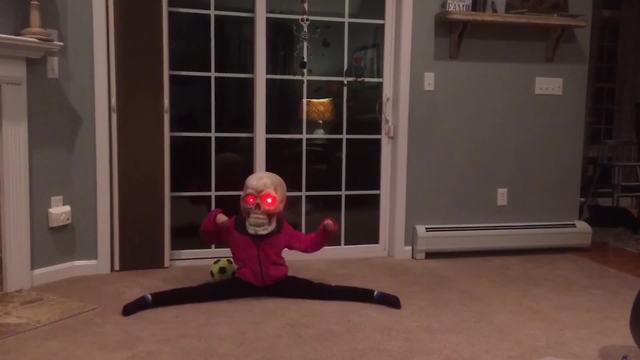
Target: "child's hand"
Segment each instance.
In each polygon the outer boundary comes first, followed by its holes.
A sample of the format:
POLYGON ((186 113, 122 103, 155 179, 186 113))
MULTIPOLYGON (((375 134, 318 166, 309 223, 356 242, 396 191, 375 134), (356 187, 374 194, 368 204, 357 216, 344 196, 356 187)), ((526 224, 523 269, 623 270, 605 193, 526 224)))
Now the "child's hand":
POLYGON ((216 224, 225 226, 228 221, 229 220, 227 216, 221 213, 217 215, 215 219, 216 223, 216 224))
POLYGON ((337 226, 335 222, 333 220, 329 219, 325 219, 321 224, 323 228, 327 231, 331 232, 335 232, 337 230, 337 226))

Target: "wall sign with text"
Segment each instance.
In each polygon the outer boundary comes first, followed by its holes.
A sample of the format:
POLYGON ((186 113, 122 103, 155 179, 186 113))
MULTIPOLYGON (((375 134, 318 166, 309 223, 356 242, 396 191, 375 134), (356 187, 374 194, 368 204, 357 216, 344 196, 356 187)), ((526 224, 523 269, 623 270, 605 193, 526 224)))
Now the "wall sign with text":
POLYGON ((446 10, 449 11, 472 11, 472 0, 447 0, 446 5, 446 10))

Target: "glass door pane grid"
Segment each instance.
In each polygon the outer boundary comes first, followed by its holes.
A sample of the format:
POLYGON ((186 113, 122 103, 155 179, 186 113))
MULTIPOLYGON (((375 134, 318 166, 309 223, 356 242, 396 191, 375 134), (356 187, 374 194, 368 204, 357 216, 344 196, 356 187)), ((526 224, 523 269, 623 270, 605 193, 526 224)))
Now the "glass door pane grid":
MULTIPOLYGON (((211 16, 218 15, 232 16, 245 17, 254 17, 255 15, 251 13, 243 12, 224 11, 216 10, 197 9, 185 8, 173 7, 169 7, 168 10, 169 12, 184 13, 206 14, 210 14, 211 16)), ((211 0, 214 1, 216 0, 211 0)))
POLYGON ((171 75, 194 76, 214 76, 218 77, 237 78, 254 78, 253 74, 232 73, 216 72, 207 72, 185 71, 169 71, 170 76, 171 75))
MULTIPOLYGON (((241 133, 218 132, 216 126, 216 104, 217 100, 216 91, 216 80, 227 78, 245 78, 252 79, 255 87, 255 69, 249 70, 254 73, 237 73, 221 72, 216 69, 216 62, 215 51, 216 47, 215 38, 215 32, 216 20, 220 15, 242 17, 255 17, 255 8, 253 9, 254 13, 249 13, 225 11, 219 11, 215 10, 215 0, 211 0, 211 37, 212 41, 211 48, 211 76, 212 74, 211 89, 212 98, 211 105, 212 123, 211 128, 212 134, 212 154, 216 154, 216 139, 221 140, 231 138, 235 138, 239 140, 242 138, 254 138, 256 134, 247 132, 241 133)), ((223 208, 223 203, 217 203, 216 199, 221 199, 222 196, 231 196, 240 198, 242 191, 218 191, 216 181, 216 165, 215 156, 213 156, 211 168, 212 172, 211 197, 212 208, 223 208)), ((228 246, 220 246, 212 245, 211 249, 222 249, 228 246)), ((252 56, 255 60, 255 51, 252 56)), ((254 119, 255 117, 255 108, 254 110, 254 119)), ((255 25, 255 18, 253 24, 255 25)))
MULTIPOLYGON (((309 16, 310 21, 323 21, 344 22, 361 23, 380 24, 384 24, 384 20, 373 19, 355 18, 348 18, 348 11, 344 17, 336 17, 314 16, 309 16)), ((283 14, 267 13, 267 18, 271 18, 290 19, 298 20, 301 15, 283 14)))
POLYGON ((174 7, 169 7, 168 10, 169 12, 184 13, 204 14, 211 14, 211 10, 201 9, 182 8, 174 7))
MULTIPOLYGON (((363 81, 367 83, 383 83, 382 76, 374 78, 357 78, 343 71, 342 76, 315 76, 307 74, 309 70, 305 68, 300 75, 281 75, 267 74, 265 79, 292 80, 299 80, 303 82, 302 86, 302 134, 265 134, 266 139, 302 139, 302 192, 288 192, 293 196, 301 196, 301 225, 302 231, 312 231, 316 229, 307 229, 306 219, 307 195, 329 195, 340 196, 340 246, 345 246, 345 227, 346 195, 380 195, 381 191, 346 191, 347 139, 373 139, 382 140, 382 134, 370 135, 348 135, 347 124, 347 94, 346 87, 350 82, 363 81), (336 81, 344 84, 346 89, 342 93, 342 135, 325 134, 320 135, 308 134, 307 127, 306 100, 308 96, 308 81, 336 81), (308 139, 340 139, 342 151, 340 191, 307 191, 307 149, 308 139)), ((349 9, 349 0, 345 0, 344 16, 340 17, 314 16, 309 16, 311 21, 327 21, 340 22, 344 24, 344 34, 343 69, 347 69, 349 62, 349 23, 385 24, 384 20, 362 19, 350 18, 349 9)), ((300 15, 268 13, 266 18, 274 18, 299 20, 300 15)), ((308 49, 309 44, 305 44, 303 58, 307 59, 308 49)))
MULTIPOLYGON (((307 105, 305 100, 307 99, 308 69, 306 67, 303 71, 302 112, 302 169, 301 186, 302 190, 301 199, 301 229, 303 233, 306 232, 306 198, 305 194, 306 186, 306 166, 307 158, 306 154, 307 142, 306 134, 307 130, 307 105)), ((303 51, 303 59, 308 62, 308 43, 305 43, 303 51)))
MULTIPOLYGON (((343 194, 350 195, 380 195, 381 192, 378 190, 371 190, 369 191, 313 191, 297 192, 295 191, 287 192, 287 196, 317 195, 339 195, 343 194)), ((210 196, 214 194, 217 195, 224 195, 239 196, 243 193, 240 191, 219 191, 213 192, 208 191, 204 192, 172 192, 170 196, 210 196)))
MULTIPOLYGON (((176 137, 211 137, 214 133, 210 132, 171 132, 171 136, 176 137)), ((255 135, 251 133, 216 133, 215 135, 227 137, 252 137, 255 135)))
POLYGON ((380 195, 381 191, 379 190, 367 190, 359 191, 316 191, 294 192, 288 192, 287 194, 292 196, 311 195, 339 195, 343 194, 350 195, 380 195))
MULTIPOLYGON (((345 195, 380 195, 380 190, 372 191, 346 191, 346 161, 347 139, 382 139, 382 135, 347 135, 347 91, 343 91, 342 97, 343 101, 342 108, 343 112, 342 135, 319 135, 307 134, 306 104, 303 100, 303 125, 302 134, 281 135, 275 134, 271 135, 265 134, 265 138, 293 138, 302 139, 302 191, 288 193, 293 196, 302 196, 302 214, 301 219, 303 231, 306 226, 306 206, 305 195, 341 195, 341 234, 340 245, 345 246, 345 195), (306 191, 306 155, 307 139, 328 138, 342 139, 342 175, 340 191, 306 191)), ((211 133, 183 133, 179 132, 171 133, 172 136, 211 136, 212 155, 215 151, 215 136, 246 137, 254 137, 253 133, 215 133, 215 76, 255 78, 255 74, 239 74, 215 73, 214 15, 233 15, 254 17, 254 14, 227 12, 207 10, 197 10, 177 8, 170 8, 170 11, 181 12, 199 12, 211 15, 211 72, 193 72, 171 71, 170 75, 211 76, 211 115, 211 133)), ((320 76, 309 76, 306 68, 302 76, 272 75, 266 75, 266 79, 294 79, 303 81, 303 99, 307 99, 307 85, 309 80, 328 80, 341 81, 346 84, 356 80, 383 83, 383 78, 357 78, 344 76, 340 77, 320 76)), ((345 12, 343 18, 319 17, 309 17, 313 20, 344 22, 344 42, 343 65, 346 70, 348 64, 349 36, 349 23, 363 23, 384 24, 384 20, 349 19, 349 0, 345 0, 345 12)), ((208 192, 182 193, 178 192, 172 193, 172 196, 179 196, 200 195, 211 196, 211 202, 214 207, 215 195, 240 195, 242 192, 215 192, 215 167, 212 163, 211 171, 212 191, 208 192)), ((267 14, 267 18, 274 17, 298 19, 300 16, 292 15, 267 14)), ((305 59, 308 50, 307 45, 304 49, 305 59)), ((211 0, 212 9, 215 0, 211 0)))
MULTIPOLYGON (((255 83, 255 74, 234 73, 216 72, 216 66, 215 49, 216 45, 215 40, 215 23, 216 15, 247 17, 255 17, 255 15, 247 13, 223 11, 219 11, 215 10, 215 0, 211 0, 211 64, 211 74, 212 78, 211 83, 211 115, 211 150, 212 156, 211 173, 211 202, 212 208, 220 207, 216 202, 216 196, 228 195, 240 197, 242 191, 216 191, 216 163, 215 159, 216 147, 216 137, 253 138, 254 133, 224 133, 216 132, 216 78, 253 78, 255 83)), ((226 246, 219 247, 212 244, 211 249, 222 248, 226 246)), ((255 52, 253 55, 255 59, 255 52)))
POLYGON ((204 192, 173 192, 172 191, 171 196, 181 197, 179 196, 211 196, 215 194, 216 195, 235 195, 240 196, 242 193, 239 191, 218 191, 216 192, 206 191, 204 192))
MULTIPOLYGON (((383 82, 383 78, 360 78, 340 76, 341 77, 331 76, 309 76, 309 74, 306 78, 311 81, 315 80, 328 81, 355 81, 357 80, 367 82, 383 82)), ((273 79, 296 80, 303 80, 303 77, 298 75, 272 75, 274 74, 265 76, 268 79, 273 79)))
POLYGON ((210 72, 205 72, 187 71, 169 71, 169 75, 173 75, 190 76, 210 76, 213 74, 210 72))
POLYGON ((216 138, 247 138, 254 137, 254 133, 242 133, 216 132, 216 78, 244 78, 251 79, 255 78, 255 73, 216 72, 216 39, 215 35, 216 19, 216 15, 234 16, 238 17, 247 18, 255 17, 255 13, 226 11, 214 11, 215 0, 210 0, 209 5, 210 9, 208 10, 181 8, 172 7, 168 9, 168 13, 186 13, 201 14, 209 18, 210 24, 209 33, 210 39, 209 47, 210 53, 210 71, 185 71, 169 70, 169 76, 198 77, 210 77, 210 131, 204 132, 175 131, 170 133, 171 138, 182 138, 186 137, 199 138, 210 138, 211 168, 210 174, 211 178, 210 185, 211 191, 202 191, 170 192, 171 198, 180 199, 191 197, 198 197, 209 198, 211 203, 211 208, 216 208, 216 196, 230 195, 239 197, 242 191, 216 191, 216 175, 215 166, 216 138))
MULTIPOLYGON (((216 209, 215 198, 215 177, 216 173, 215 164, 215 137, 216 139, 215 120, 216 116, 215 111, 215 82, 216 76, 212 74, 211 81, 211 155, 211 207, 216 209)), ((215 17, 216 19, 214 11, 215 7, 215 0, 210 0, 210 40, 211 38, 210 49, 211 54, 210 57, 211 62, 210 67, 211 73, 215 75, 215 17)), ((210 247, 215 248, 215 244, 210 247)))
MULTIPOLYGON (((330 134, 326 135, 311 134, 307 134, 306 138, 311 139, 344 139, 342 138, 351 139, 381 139, 383 135, 334 135, 330 134)), ((286 139, 302 139, 306 135, 300 134, 270 134, 265 137, 269 139, 275 138, 286 139)))
MULTIPOLYGON (((342 132, 342 147, 341 180, 341 195, 340 203, 341 201, 340 222, 340 246, 345 246, 345 221, 346 201, 346 197, 345 193, 346 189, 346 164, 347 154, 346 139, 345 135, 347 134, 347 96, 346 85, 342 92, 343 99, 342 104, 343 107, 342 112, 342 123, 343 127, 342 132)), ((343 65, 343 69, 347 69, 348 65, 349 31, 349 0, 345 0, 345 15, 344 42, 343 65)), ((347 85, 346 80, 342 81, 347 85)), ((345 74, 343 71, 343 77, 345 74)))
POLYGON ((215 56, 215 47, 216 49, 215 37, 216 15, 243 17, 255 17, 255 13, 230 11, 225 11, 215 10, 215 0, 211 0, 209 13, 211 18, 211 78, 211 143, 212 160, 211 169, 211 200, 212 208, 219 207, 216 203, 216 196, 229 195, 240 196, 242 191, 216 191, 216 172, 215 159, 216 137, 235 138, 250 138, 254 137, 254 133, 224 133, 216 131, 216 78, 255 78, 255 74, 220 72, 216 71, 215 56))

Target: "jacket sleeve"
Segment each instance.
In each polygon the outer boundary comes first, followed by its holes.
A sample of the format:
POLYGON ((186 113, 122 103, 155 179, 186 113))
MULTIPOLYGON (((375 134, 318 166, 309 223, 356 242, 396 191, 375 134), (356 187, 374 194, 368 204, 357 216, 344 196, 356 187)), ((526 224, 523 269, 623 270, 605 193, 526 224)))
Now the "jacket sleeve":
MULTIPOLYGON (((287 226, 287 237, 288 239, 287 248, 291 250, 295 250, 307 253, 315 252, 323 248, 327 242, 337 233, 337 227, 332 231, 326 229, 321 224, 315 232, 307 234, 297 231, 289 226, 287 226)), ((335 220, 333 224, 336 224, 335 220)))
POLYGON ((202 241, 210 245, 216 244, 220 244, 225 242, 225 238, 224 233, 226 229, 230 227, 231 219, 229 219, 225 225, 221 225, 217 224, 215 219, 218 215, 222 213, 221 209, 216 208, 216 209, 210 211, 204 219, 201 224, 200 229, 200 237, 202 241))

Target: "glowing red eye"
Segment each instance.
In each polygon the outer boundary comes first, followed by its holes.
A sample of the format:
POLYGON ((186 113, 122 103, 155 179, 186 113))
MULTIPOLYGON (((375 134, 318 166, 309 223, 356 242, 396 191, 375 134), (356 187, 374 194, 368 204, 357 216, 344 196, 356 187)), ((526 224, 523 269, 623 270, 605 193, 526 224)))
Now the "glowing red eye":
POLYGON ((266 194, 261 195, 260 200, 263 206, 267 208, 272 208, 276 207, 277 203, 277 198, 275 195, 268 193, 264 193, 266 194))
POLYGON ((243 202, 247 205, 251 206, 252 205, 256 202, 257 198, 256 195, 250 194, 248 194, 243 197, 243 202))

